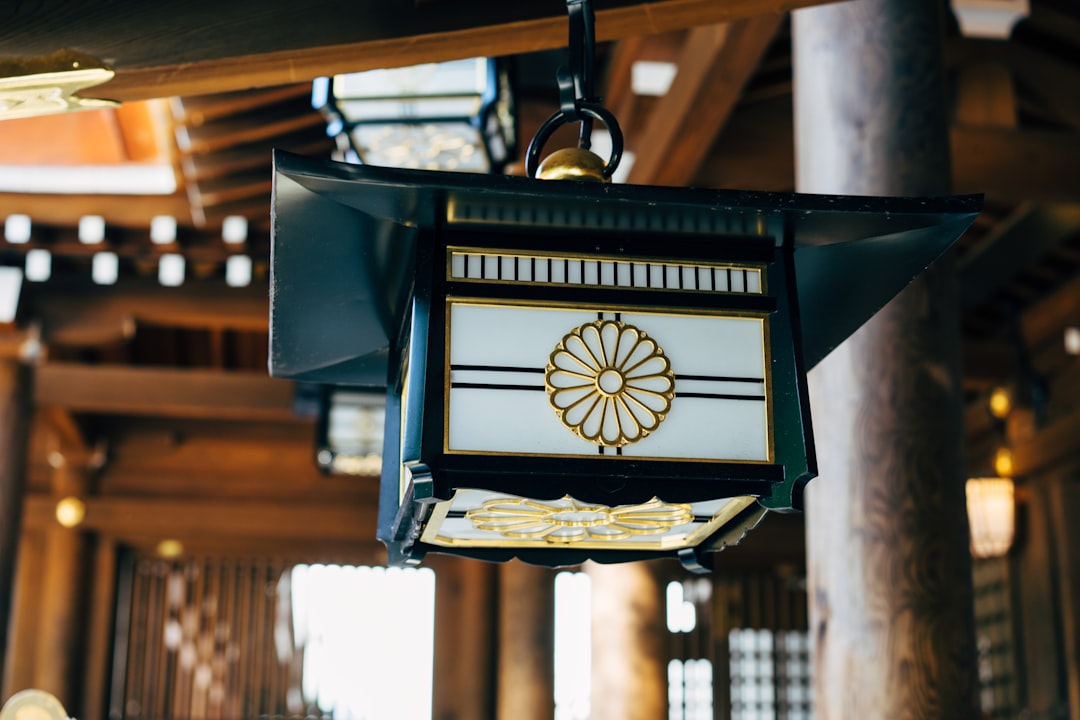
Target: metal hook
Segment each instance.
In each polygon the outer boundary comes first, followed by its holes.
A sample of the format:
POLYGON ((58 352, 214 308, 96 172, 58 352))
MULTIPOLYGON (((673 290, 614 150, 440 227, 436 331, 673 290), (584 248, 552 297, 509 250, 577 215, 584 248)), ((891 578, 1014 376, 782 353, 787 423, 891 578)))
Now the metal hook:
POLYGON ((602 175, 609 179, 617 168, 623 152, 623 137, 616 119, 593 94, 593 83, 595 52, 595 17, 590 0, 566 0, 569 23, 570 68, 560 67, 557 73, 560 109, 546 120, 529 144, 526 157, 526 170, 529 177, 534 177, 539 165, 539 155, 543 146, 557 128, 573 120, 581 124, 578 147, 584 150, 590 150, 593 121, 598 119, 608 128, 612 143, 612 152, 602 175))

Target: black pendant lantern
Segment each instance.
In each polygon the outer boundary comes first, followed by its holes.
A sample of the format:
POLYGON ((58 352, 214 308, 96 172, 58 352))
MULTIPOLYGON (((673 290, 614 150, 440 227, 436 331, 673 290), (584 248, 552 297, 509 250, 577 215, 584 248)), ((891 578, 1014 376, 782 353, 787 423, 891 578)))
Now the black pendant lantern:
POLYGON ((327 132, 348 150, 346 157, 368 164, 419 169, 476 172, 499 172, 516 156, 517 127, 509 64, 506 60, 484 57, 398 68, 374 70, 319 78, 313 84, 312 104, 327 118, 327 132))
MULTIPOLYGON (((945 251, 976 217, 982 201, 974 196, 928 199, 848 197, 654 187, 420 171, 321 162, 279 152, 275 157, 270 369, 274 375, 327 384, 387 388, 378 537, 387 544, 391 564, 418 563, 428 551, 554 565, 678 556, 690 568, 710 567, 709 553, 735 543, 769 511, 799 510, 803 487, 816 473, 805 373, 945 251)), ((531 175, 549 132, 563 122, 584 120, 579 159, 564 164, 557 152, 549 177, 608 176, 619 158, 618 127, 576 72, 562 75, 563 107, 543 126, 527 156, 531 175), (617 150, 593 171, 581 159, 592 119, 609 126, 617 150)), ((586 13, 584 36, 591 47, 591 26, 586 13)))

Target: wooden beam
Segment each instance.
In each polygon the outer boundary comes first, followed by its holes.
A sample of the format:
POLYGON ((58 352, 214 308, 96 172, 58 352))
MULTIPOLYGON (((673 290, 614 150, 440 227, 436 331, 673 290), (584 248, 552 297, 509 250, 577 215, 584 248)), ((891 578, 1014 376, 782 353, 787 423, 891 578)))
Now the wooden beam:
POLYGON ((1065 327, 1076 322, 1076 318, 1080 317, 1080 276, 1076 276, 1026 310, 1021 320, 1021 327, 1023 336, 1030 349, 1036 349, 1046 343, 1063 341, 1062 334, 1065 327))
POLYGON ((130 338, 139 322, 175 328, 216 329, 266 333, 268 326, 268 288, 265 282, 255 282, 247 288, 230 288, 220 281, 190 281, 180 288, 163 288, 156 281, 126 278, 115 286, 97 286, 88 282, 65 284, 59 281, 25 286, 25 315, 41 321, 45 344, 96 345, 130 338))
POLYGON ((39 406, 57 406, 76 412, 145 416, 245 420, 292 420, 293 383, 251 373, 121 366, 88 366, 70 363, 50 363, 37 369, 34 385, 34 401, 39 406))
POLYGON ((27 214, 34 223, 75 227, 82 216, 99 215, 105 218, 106 224, 124 227, 148 228, 152 218, 158 215, 170 215, 176 218, 180 224, 191 224, 191 217, 187 197, 182 193, 167 195, 67 195, 24 193, 0 193, 0 219, 15 214, 27 214))
MULTIPOLYGON (((373 503, 275 501, 248 499, 226 499, 90 496, 85 498, 86 516, 80 529, 110 536, 168 539, 188 539, 251 540, 368 542, 374 537, 377 509, 373 503)), ((45 527, 55 523, 53 517, 55 498, 43 495, 28 495, 25 504, 27 527, 45 527)))
POLYGON ((1029 476, 1059 464, 1074 460, 1079 450, 1076 445, 1076 438, 1080 437, 1080 410, 1037 430, 1035 434, 1027 440, 1014 443, 1012 449, 1015 472, 1016 476, 1029 476))
MULTIPOLYGON (((119 0, 86 12, 60 0, 47 0, 31 5, 21 5, 6 14, 0 40, 6 54, 16 56, 46 55, 59 47, 75 47, 95 57, 107 59, 116 72, 116 78, 86 94, 120 100, 202 94, 301 82, 323 75, 487 55, 507 55, 566 46, 566 10, 560 2, 491 3, 487 0, 415 3, 366 0, 345 4, 324 0, 305 2, 238 0, 224 13, 214 0, 192 0, 181 7, 148 8, 137 0, 119 0)), ((730 21, 763 14, 778 14, 825 0, 607 0, 597 3, 597 37, 600 41, 730 21)))
POLYGON ((1075 172, 1080 163, 1080 133, 1038 130, 1012 130, 995 128, 955 127, 951 132, 954 192, 982 192, 993 198, 1016 201, 1075 202, 1080 195, 1080 173, 1075 172))
POLYGON ((758 66, 763 55, 782 24, 784 15, 759 16, 723 25, 695 28, 689 34, 678 62, 679 70, 672 86, 664 98, 655 105, 649 120, 640 136, 641 142, 631 147, 637 157, 630 173, 630 182, 682 186, 690 183, 726 122, 746 83, 758 66))
POLYGON ((958 262, 962 303, 965 310, 969 310, 984 302, 1021 272, 1048 252, 1080 230, 1080 205, 1048 205, 1032 206, 1025 204, 1016 209, 1010 216, 989 231, 958 262))

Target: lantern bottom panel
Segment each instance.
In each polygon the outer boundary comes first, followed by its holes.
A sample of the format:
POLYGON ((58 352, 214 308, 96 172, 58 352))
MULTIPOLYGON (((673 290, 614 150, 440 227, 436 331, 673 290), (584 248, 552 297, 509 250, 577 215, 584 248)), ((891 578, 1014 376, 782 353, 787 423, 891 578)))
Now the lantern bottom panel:
POLYGON ((420 539, 431 545, 452 548, 486 548, 669 551, 695 547, 756 501, 754 497, 742 496, 691 503, 668 503, 656 498, 641 504, 612 506, 581 502, 568 495, 556 500, 540 500, 476 489, 458 489, 451 500, 437 503, 420 539))

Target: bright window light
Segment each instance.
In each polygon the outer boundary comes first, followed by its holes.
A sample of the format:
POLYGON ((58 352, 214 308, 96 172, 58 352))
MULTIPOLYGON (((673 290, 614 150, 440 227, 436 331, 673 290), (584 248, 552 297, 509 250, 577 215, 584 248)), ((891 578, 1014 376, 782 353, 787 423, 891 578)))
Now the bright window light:
POLYGON ((250 285, 252 276, 252 262, 251 258, 245 255, 231 255, 226 262, 226 282, 229 287, 245 287, 250 285))
POLYGON ((633 92, 638 95, 662 97, 667 94, 676 76, 678 68, 676 64, 668 62, 647 61, 640 60, 633 63, 631 67, 631 84, 633 92))
POLYGON ((25 275, 27 280, 34 282, 46 282, 51 276, 51 254, 48 250, 39 248, 28 250, 25 260, 25 275))
POLYGON ((581 572, 560 572, 555 579, 555 601, 554 672, 555 720, 587 720, 590 714, 591 674, 591 588, 588 574, 581 572))
POLYGON ((667 625, 670 633, 688 633, 694 630, 696 626, 696 610, 694 604, 685 598, 683 582, 673 581, 668 584, 666 595, 667 625))
POLYGON ((9 243, 16 244, 24 244, 30 241, 32 224, 30 216, 23 214, 12 214, 7 217, 5 221, 4 232, 5 238, 9 243))
POLYGON ((224 219, 222 229, 222 237, 224 242, 228 244, 240 244, 246 241, 248 233, 248 221, 244 216, 228 216, 224 219))
POLYGON ((100 244, 105 238, 105 220, 102 216, 94 215, 80 217, 78 228, 78 238, 81 243, 86 244, 100 244))
POLYGON ((99 285, 111 285, 115 284, 118 278, 119 269, 118 264, 118 257, 115 253, 109 252, 98 252, 92 257, 91 275, 94 282, 99 285))
POLYGON ((175 242, 177 235, 177 222, 175 217, 169 216, 156 216, 151 219, 150 234, 151 241, 155 244, 162 245, 166 245, 175 242))
POLYGON ((303 696, 315 699, 321 711, 338 720, 428 720, 431 716, 434 633, 434 573, 429 569, 414 569, 304 565, 292 569, 292 609, 296 647, 304 647, 303 696))
POLYGON ((122 166, 48 166, 26 165, 0 165, 0 192, 59 194, 108 194, 165 195, 174 193, 177 187, 175 174, 171 166, 166 164, 133 164, 122 166))
POLYGON ((183 284, 185 273, 185 260, 182 255, 174 253, 163 254, 159 259, 159 283, 164 286, 169 287, 177 287, 183 284))

